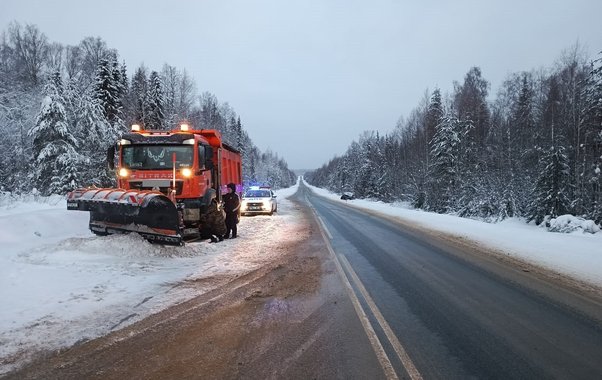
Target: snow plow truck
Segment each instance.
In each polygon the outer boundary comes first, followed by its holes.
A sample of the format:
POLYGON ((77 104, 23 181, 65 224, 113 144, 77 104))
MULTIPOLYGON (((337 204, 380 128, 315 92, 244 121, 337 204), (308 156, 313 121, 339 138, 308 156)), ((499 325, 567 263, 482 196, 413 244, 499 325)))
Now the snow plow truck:
POLYGON ((237 193, 242 193, 241 157, 239 152, 225 143, 218 130, 194 130, 187 124, 181 124, 178 129, 170 131, 152 131, 135 124, 130 132, 123 135, 117 144, 108 149, 107 158, 109 167, 116 172, 118 188, 102 188, 92 187, 76 189, 67 195, 67 210, 90 211, 89 229, 98 236, 116 233, 137 232, 151 242, 173 245, 183 245, 185 240, 198 238, 203 227, 203 216, 214 196, 220 203, 222 195, 226 193, 228 183, 236 183, 237 193))

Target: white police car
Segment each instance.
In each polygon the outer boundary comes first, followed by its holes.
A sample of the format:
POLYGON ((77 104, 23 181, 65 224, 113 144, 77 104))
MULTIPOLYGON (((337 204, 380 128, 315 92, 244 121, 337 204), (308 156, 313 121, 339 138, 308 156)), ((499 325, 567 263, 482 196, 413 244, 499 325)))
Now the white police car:
POLYGON ((266 214, 271 215, 275 212, 277 212, 277 205, 276 196, 272 190, 268 187, 259 187, 253 186, 246 190, 246 191, 243 195, 241 203, 241 215, 247 215, 266 214))

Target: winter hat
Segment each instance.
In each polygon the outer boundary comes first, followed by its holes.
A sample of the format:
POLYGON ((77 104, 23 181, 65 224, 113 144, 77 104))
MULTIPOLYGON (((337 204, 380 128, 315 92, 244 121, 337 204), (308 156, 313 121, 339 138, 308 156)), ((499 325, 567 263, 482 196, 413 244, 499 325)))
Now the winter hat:
POLYGON ((231 189, 232 189, 233 192, 236 192, 236 185, 234 183, 230 183, 226 186, 231 189))

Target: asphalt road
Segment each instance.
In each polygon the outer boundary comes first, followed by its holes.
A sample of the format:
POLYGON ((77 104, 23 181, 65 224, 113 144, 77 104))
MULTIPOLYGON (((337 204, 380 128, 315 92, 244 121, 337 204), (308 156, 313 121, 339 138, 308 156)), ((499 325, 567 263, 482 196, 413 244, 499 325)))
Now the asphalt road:
POLYGON ((486 379, 544 379, 548 378, 571 379, 602 379, 602 307, 599 300, 539 277, 508 264, 479 259, 479 252, 465 252, 453 246, 446 246, 435 239, 408 229, 397 223, 315 195, 301 184, 299 196, 312 206, 324 226, 324 235, 336 257, 390 364, 399 378, 451 379, 481 378, 486 379))

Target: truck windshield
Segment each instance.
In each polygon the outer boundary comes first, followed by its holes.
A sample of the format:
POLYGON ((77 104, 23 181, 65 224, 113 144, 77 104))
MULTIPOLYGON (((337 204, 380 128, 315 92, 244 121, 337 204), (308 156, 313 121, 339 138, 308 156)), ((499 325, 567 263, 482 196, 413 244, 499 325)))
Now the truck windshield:
POLYGON ((193 164, 193 145, 128 145, 123 147, 123 167, 131 169, 153 170, 162 169, 171 169, 173 165, 172 157, 175 152, 176 156, 176 168, 191 168, 193 164))

